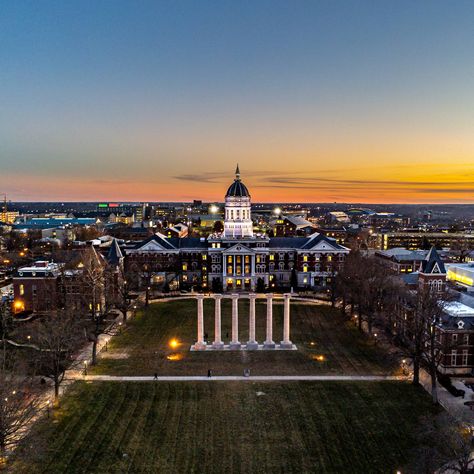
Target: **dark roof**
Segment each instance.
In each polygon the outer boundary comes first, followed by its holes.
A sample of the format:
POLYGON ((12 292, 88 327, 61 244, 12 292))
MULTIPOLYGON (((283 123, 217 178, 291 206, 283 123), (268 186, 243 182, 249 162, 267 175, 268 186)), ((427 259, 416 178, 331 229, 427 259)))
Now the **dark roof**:
POLYGON ((172 237, 168 239, 176 248, 189 249, 207 249, 209 245, 206 239, 202 240, 198 237, 188 237, 184 238, 172 237))
POLYGON ((250 197, 250 194, 246 186, 241 182, 239 166, 237 164, 236 172, 236 176, 234 181, 227 190, 226 197, 250 197))
POLYGON ((272 248, 290 248, 311 249, 319 243, 323 241, 326 242, 333 247, 338 250, 346 250, 346 248, 338 244, 335 239, 330 238, 322 234, 314 234, 310 237, 276 237, 270 238, 269 247, 272 248))
POLYGON ((107 255, 107 262, 111 265, 118 266, 122 262, 123 256, 122 252, 117 241, 118 240, 114 238, 111 246, 107 255))
POLYGON ((134 249, 139 249, 151 241, 154 241, 166 249, 172 250, 176 250, 176 246, 175 248, 170 242, 171 239, 167 239, 157 234, 154 234, 147 239, 143 241, 138 242, 135 246, 134 249))
POLYGON ((403 280, 405 284, 410 285, 417 285, 418 283, 418 279, 419 275, 418 272, 411 272, 413 273, 409 273, 400 275, 401 279, 403 280))
POLYGON ((425 259, 421 264, 421 271, 426 274, 435 273, 442 273, 440 274, 446 273, 446 270, 444 264, 441 259, 435 247, 433 246, 425 259))
POLYGON ((270 237, 269 244, 269 248, 301 248, 308 240, 308 238, 300 237, 270 237))

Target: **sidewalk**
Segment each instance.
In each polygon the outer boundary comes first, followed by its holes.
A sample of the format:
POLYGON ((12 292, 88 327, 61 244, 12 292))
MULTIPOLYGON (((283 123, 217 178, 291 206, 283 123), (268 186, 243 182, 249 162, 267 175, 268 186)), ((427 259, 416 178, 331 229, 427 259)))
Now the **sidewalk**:
POLYGON ((158 376, 158 380, 151 376, 116 376, 102 375, 82 376, 84 375, 75 377, 75 380, 83 380, 92 382, 97 381, 132 382, 146 382, 151 381, 155 382, 196 381, 294 381, 348 381, 352 382, 357 381, 372 381, 376 382, 383 381, 406 381, 408 377, 402 376, 392 376, 388 375, 384 376, 368 375, 327 375, 313 376, 309 375, 279 376, 214 376, 210 377, 204 376, 158 376))
MULTIPOLYGON (((438 381, 437 385, 438 397, 440 405, 454 418, 462 422, 468 423, 470 425, 474 425, 474 411, 464 405, 464 402, 469 401, 474 399, 474 395, 472 391, 467 391, 465 398, 452 396, 443 386, 441 386, 438 381)), ((431 377, 424 369, 420 369, 420 383, 431 396, 431 377)))

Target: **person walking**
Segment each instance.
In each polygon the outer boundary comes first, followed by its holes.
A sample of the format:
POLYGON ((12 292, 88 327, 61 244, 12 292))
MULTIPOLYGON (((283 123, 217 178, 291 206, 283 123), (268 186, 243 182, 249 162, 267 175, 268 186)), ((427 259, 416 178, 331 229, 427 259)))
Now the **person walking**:
POLYGON ((208 369, 208 376, 207 374, 208 378, 211 378, 212 374, 212 373, 211 369, 208 369))

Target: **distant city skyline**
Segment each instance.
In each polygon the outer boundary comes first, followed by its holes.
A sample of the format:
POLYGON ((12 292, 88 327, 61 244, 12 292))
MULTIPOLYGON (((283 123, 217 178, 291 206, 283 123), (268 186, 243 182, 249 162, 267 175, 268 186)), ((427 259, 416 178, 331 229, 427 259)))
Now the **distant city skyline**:
POLYGON ((324 1, 191 2, 119 1, 51 2, 4 2, 0 19, 0 193, 16 201, 221 201, 238 162, 254 202, 469 203, 474 203, 474 60, 473 1, 330 2, 324 1))

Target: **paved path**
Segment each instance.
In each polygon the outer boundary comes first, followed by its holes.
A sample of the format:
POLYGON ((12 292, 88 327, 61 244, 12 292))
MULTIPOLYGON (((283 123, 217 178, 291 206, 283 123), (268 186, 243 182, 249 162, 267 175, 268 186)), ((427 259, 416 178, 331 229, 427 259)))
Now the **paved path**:
POLYGON ((376 381, 403 381, 408 379, 404 376, 374 375, 316 375, 318 376, 306 375, 274 376, 215 376, 210 377, 204 376, 159 376, 157 380, 152 376, 121 376, 99 375, 82 376, 73 377, 77 380, 96 381, 141 382, 139 381, 161 381, 165 382, 186 381, 376 381))

